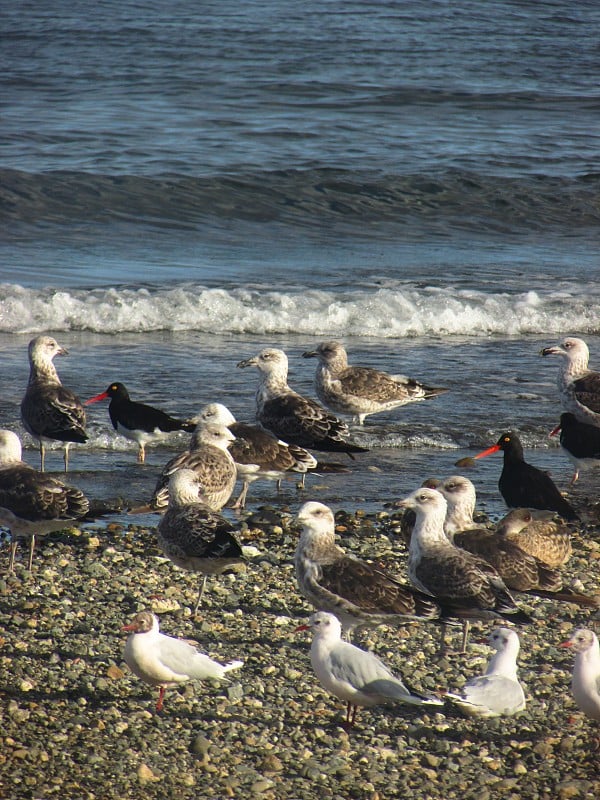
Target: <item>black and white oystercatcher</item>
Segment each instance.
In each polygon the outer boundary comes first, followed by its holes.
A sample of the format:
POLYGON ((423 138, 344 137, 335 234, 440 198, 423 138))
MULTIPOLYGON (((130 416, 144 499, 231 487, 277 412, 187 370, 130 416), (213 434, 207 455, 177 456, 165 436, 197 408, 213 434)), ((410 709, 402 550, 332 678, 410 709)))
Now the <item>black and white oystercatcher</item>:
POLYGON ((145 446, 159 440, 169 433, 180 431, 193 432, 196 423, 189 421, 183 421, 172 417, 160 409, 138 402, 131 400, 129 393, 124 384, 115 381, 105 391, 85 401, 86 406, 105 399, 110 399, 108 410, 113 427, 117 432, 126 438, 137 443, 138 447, 137 461, 142 464, 145 460, 145 446))
POLYGON ((297 518, 302 531, 294 557, 296 575, 299 591, 315 609, 331 612, 339 618, 347 635, 356 627, 377 626, 383 624, 396 625, 411 619, 437 619, 440 615, 440 610, 435 600, 392 576, 376 565, 363 561, 344 551, 335 541, 335 520, 332 510, 322 503, 310 501, 300 507, 297 518))
POLYGON ((346 452, 351 458, 353 453, 366 452, 368 448, 360 447, 349 440, 349 430, 348 425, 315 401, 301 395, 290 388, 287 382, 288 370, 288 358, 282 350, 271 348, 263 349, 256 357, 239 362, 237 366, 242 368, 253 366, 259 370, 260 380, 256 396, 257 410, 257 419, 261 425, 288 443, 315 450, 329 452, 346 452))
POLYGON ((196 472, 189 469, 179 469, 171 475, 169 483, 169 505, 157 528, 157 539, 159 546, 165 554, 176 566, 187 571, 200 573, 203 577, 194 609, 195 614, 201 602, 208 576, 220 574, 232 565, 243 561, 242 550, 235 536, 235 530, 229 521, 211 509, 205 500, 200 479, 196 472))
POLYGON ((8 573, 13 571, 18 539, 29 539, 28 569, 31 570, 36 536, 42 536, 54 531, 62 530, 71 526, 80 518, 86 515, 89 509, 88 500, 80 490, 66 485, 59 480, 35 469, 21 460, 22 448, 17 434, 7 430, 0 430, 0 525, 10 528, 12 538, 8 568, 8 573))
POLYGON ((558 374, 557 383, 561 402, 565 411, 573 413, 579 421, 600 426, 600 373, 589 369, 589 350, 587 345, 582 339, 575 337, 567 337, 559 345, 543 348, 541 352, 541 356, 557 355, 562 359, 562 365, 558 374))
POLYGON ((560 431, 560 446, 575 466, 575 471, 571 483, 573 484, 578 480, 580 471, 587 468, 592 468, 600 466, 600 426, 579 421, 574 414, 568 412, 561 414, 559 426, 552 431, 552 435, 560 431))
POLYGON ((64 471, 68 472, 69 448, 72 443, 83 443, 87 441, 85 411, 79 398, 69 389, 62 385, 53 362, 54 357, 58 355, 68 355, 68 351, 57 343, 54 338, 46 335, 41 335, 30 341, 28 349, 30 372, 27 389, 21 403, 21 418, 24 428, 39 444, 41 464, 41 472, 45 467, 45 446, 52 441, 64 442, 64 471))
POLYGON ((315 350, 302 353, 304 358, 315 357, 319 359, 315 377, 315 387, 317 396, 322 403, 337 413, 351 415, 358 424, 363 425, 366 417, 373 414, 380 413, 418 401, 433 398, 449 390, 427 386, 412 378, 402 375, 392 375, 374 368, 348 365, 346 349, 337 341, 326 341, 319 344, 315 350))
POLYGON ((506 432, 500 436, 496 444, 474 456, 475 459, 482 458, 501 450, 504 455, 503 467, 498 484, 500 492, 509 508, 517 508, 521 507, 554 511, 567 520, 579 520, 579 515, 562 495, 547 473, 524 461, 523 448, 517 435, 512 432, 506 432))

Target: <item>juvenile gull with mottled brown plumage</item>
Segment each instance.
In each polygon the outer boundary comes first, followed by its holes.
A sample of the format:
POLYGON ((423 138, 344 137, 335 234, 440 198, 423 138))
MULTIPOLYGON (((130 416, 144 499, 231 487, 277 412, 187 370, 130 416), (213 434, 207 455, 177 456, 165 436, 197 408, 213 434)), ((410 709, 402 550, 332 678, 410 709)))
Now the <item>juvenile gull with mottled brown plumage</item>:
POLYGON ((259 479, 276 480, 279 488, 282 479, 291 473, 303 475, 317 466, 317 459, 305 449, 296 445, 289 445, 261 427, 237 421, 227 407, 219 403, 210 403, 201 410, 197 418, 201 424, 215 423, 227 426, 236 438, 229 446, 229 451, 236 465, 238 477, 243 481, 242 491, 235 503, 234 508, 243 508, 250 483, 259 479))
POLYGON ((12 536, 8 568, 8 573, 13 571, 18 539, 29 539, 28 569, 31 570, 36 537, 69 527, 89 511, 89 502, 81 490, 66 485, 59 480, 35 469, 21 460, 22 449, 18 436, 13 432, 6 430, 0 430, 0 525, 8 527, 12 536))
POLYGON ((357 627, 387 624, 396 625, 409 619, 437 619, 440 615, 439 605, 433 599, 386 573, 383 569, 348 554, 335 543, 335 522, 332 510, 327 505, 311 501, 302 505, 298 513, 297 520, 302 529, 295 555, 295 569, 299 591, 316 610, 328 611, 339 618, 347 634, 357 627))
POLYGON ((157 526, 157 539, 159 547, 172 562, 181 569, 202 574, 203 578, 194 610, 195 614, 201 601, 208 576, 221 573, 232 565, 243 561, 243 554, 235 535, 236 531, 229 521, 211 509, 205 499, 201 479, 197 473, 189 469, 179 469, 170 476, 169 485, 169 507, 157 526))
POLYGON ((320 401, 337 413, 351 415, 361 426, 368 415, 380 413, 415 402, 435 397, 447 391, 447 389, 427 386, 412 378, 402 375, 392 375, 374 368, 348 365, 346 349, 337 341, 327 341, 319 344, 315 350, 302 353, 304 358, 315 357, 319 359, 315 377, 315 390, 320 401))
POLYGON ((443 495, 435 489, 421 488, 399 502, 400 506, 414 509, 416 513, 416 522, 412 533, 409 551, 408 568, 410 580, 415 587, 444 604, 455 608, 458 616, 465 618, 486 619, 501 617, 517 623, 530 622, 531 618, 518 607, 496 569, 482 558, 457 547, 448 540, 444 530, 447 503, 443 495))
POLYGON ((273 348, 265 348, 255 357, 241 361, 237 366, 243 368, 254 365, 258 370, 260 378, 256 396, 257 412, 257 419, 261 425, 286 442, 319 451, 352 453, 365 452, 366 448, 360 447, 349 440, 349 430, 348 425, 312 399, 304 397, 290 388, 287 381, 288 371, 288 360, 286 354, 281 350, 273 348))
POLYGON ((559 345, 543 348, 541 352, 542 356, 557 355, 562 359, 562 364, 557 377, 557 382, 561 403, 565 411, 573 413, 579 421, 600 426, 600 372, 590 370, 588 366, 589 360, 589 350, 587 345, 582 339, 575 337, 567 337, 559 345))
POLYGON ((213 511, 218 511, 227 503, 233 492, 237 476, 236 465, 228 449, 230 443, 234 441, 234 435, 225 425, 209 424, 210 425, 198 424, 191 438, 190 448, 169 461, 163 469, 157 481, 150 505, 152 509, 159 510, 167 507, 169 496, 169 481, 172 474, 180 469, 191 469, 198 475, 203 489, 203 499, 213 511))
POLYGON ((25 430, 38 441, 40 450, 41 472, 45 467, 45 447, 51 441, 60 441, 64 443, 64 471, 68 471, 70 443, 85 443, 88 438, 85 430, 86 420, 85 411, 79 398, 69 389, 62 385, 53 362, 54 357, 58 355, 68 355, 68 351, 59 345, 54 338, 46 335, 41 335, 30 341, 28 349, 30 372, 27 389, 21 403, 21 418, 25 430))

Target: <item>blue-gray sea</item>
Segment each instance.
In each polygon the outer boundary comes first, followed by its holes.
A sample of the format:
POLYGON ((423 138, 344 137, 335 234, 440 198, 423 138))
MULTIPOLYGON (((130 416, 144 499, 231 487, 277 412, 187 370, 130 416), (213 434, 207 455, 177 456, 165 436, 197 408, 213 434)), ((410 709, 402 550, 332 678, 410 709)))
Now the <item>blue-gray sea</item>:
MULTIPOLYGON (((377 509, 412 490, 426 477, 452 475, 455 461, 493 443, 506 428, 521 434, 529 461, 550 470, 561 489, 567 486, 573 470, 547 432, 557 423, 556 362, 538 357, 540 348, 572 333, 588 341, 596 368, 600 363, 599 261, 600 155, 600 5, 595 2, 405 2, 354 0, 171 2, 27 0, 4 5, 0 13, 0 355, 2 366, 0 425, 20 432, 19 405, 28 377, 27 341, 40 332, 51 331, 71 355, 56 362, 63 381, 85 399, 117 380, 126 384, 133 397, 186 417, 211 400, 225 403, 240 420, 253 420, 256 376, 234 365, 269 344, 289 353, 291 386, 313 397, 314 361, 303 361, 300 354, 324 339, 342 339, 352 362, 404 373, 451 390, 437 399, 379 415, 352 434, 371 451, 350 463, 351 474, 310 479, 304 495, 340 507, 377 509)), ((135 448, 111 429, 105 405, 89 409, 89 444, 72 448, 72 480, 94 497, 144 497, 162 465, 188 442, 181 435, 150 451, 146 466, 135 465, 135 448)), ((496 485, 502 462, 496 455, 469 471, 483 505, 496 516, 505 510, 496 485)), ((251 488, 250 506, 277 501, 273 484, 257 483, 251 488)), ((295 510, 301 498, 291 481, 280 499, 295 510)), ((24 436, 27 460, 39 464, 31 440, 24 436)), ((47 458, 50 470, 62 469, 58 450, 47 458)))

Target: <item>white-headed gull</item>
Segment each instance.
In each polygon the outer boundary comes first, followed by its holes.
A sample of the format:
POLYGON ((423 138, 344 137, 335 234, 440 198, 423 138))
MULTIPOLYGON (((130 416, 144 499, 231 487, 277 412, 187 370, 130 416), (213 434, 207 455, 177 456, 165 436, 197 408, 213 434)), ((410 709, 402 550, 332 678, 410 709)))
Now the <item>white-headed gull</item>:
POLYGON ((45 467, 45 452, 46 444, 51 441, 62 441, 64 449, 64 470, 68 471, 70 443, 85 443, 88 438, 85 428, 86 422, 85 410, 79 398, 69 389, 62 385, 53 362, 54 357, 58 355, 68 355, 68 351, 53 338, 47 335, 41 335, 30 341, 28 351, 30 366, 30 374, 27 388, 21 403, 21 418, 24 428, 39 443, 41 464, 41 472, 45 467))
POLYGON ((594 632, 588 629, 580 628, 575 631, 569 640, 561 643, 560 647, 571 648, 575 654, 571 686, 574 699, 579 709, 587 716, 592 719, 600 722, 600 647, 598 638, 594 632))
POLYGON ((304 352, 303 358, 317 357, 319 361, 316 371, 315 380, 316 393, 320 401, 337 413, 353 416, 355 422, 363 426, 366 416, 383 412, 418 401, 432 398, 447 391, 447 389, 427 386, 412 378, 402 375, 394 375, 369 367, 349 366, 345 347, 338 341, 326 341, 319 344, 315 350, 304 352))
POLYGON ((257 418, 261 425, 288 443, 320 451, 353 453, 365 452, 366 448, 358 446, 349 440, 349 430, 348 425, 312 399, 304 397, 290 388, 287 381, 288 371, 288 358, 282 350, 267 347, 254 357, 239 362, 237 366, 242 368, 254 366, 258 369, 260 378, 258 389, 256 394, 257 418))
POLYGON ((495 651, 491 658, 483 675, 469 679, 464 686, 460 694, 449 693, 445 695, 468 715, 483 717, 510 716, 524 709, 526 702, 524 692, 517 675, 517 661, 520 645, 517 633, 510 629, 502 627, 494 630, 490 635, 488 640, 490 645, 495 651))
POLYGON ((384 663, 372 653, 363 650, 341 639, 341 624, 333 614, 320 611, 311 616, 308 625, 301 625, 296 630, 306 630, 310 628, 313 632, 313 640, 311 646, 311 662, 317 677, 325 690, 347 704, 346 727, 353 727, 358 706, 368 707, 388 703, 402 703, 418 706, 440 707, 443 703, 440 698, 418 693, 408 689, 399 677, 394 675, 384 663))
POLYGON ((161 712, 166 688, 182 683, 195 680, 228 680, 225 674, 244 665, 242 661, 233 661, 225 665, 220 664, 198 650, 186 641, 160 633, 158 619, 151 611, 142 611, 135 616, 131 623, 123 626, 122 630, 130 633, 123 652, 123 658, 133 673, 151 686, 159 687, 159 697, 155 709, 161 712))

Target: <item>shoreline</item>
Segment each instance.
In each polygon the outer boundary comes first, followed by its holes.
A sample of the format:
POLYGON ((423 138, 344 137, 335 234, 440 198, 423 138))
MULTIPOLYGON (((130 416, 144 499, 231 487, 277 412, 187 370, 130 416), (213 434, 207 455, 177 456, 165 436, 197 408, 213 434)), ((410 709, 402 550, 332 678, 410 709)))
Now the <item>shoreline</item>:
MULTIPOLYGON (((31 575, 21 569, 19 548, 17 575, 0 577, 0 607, 5 623, 0 650, 0 716, 4 742, 0 757, 0 787, 6 797, 104 800, 138 798, 252 797, 303 800, 323 791, 336 799, 401 797, 487 800, 491 796, 541 798, 596 798, 600 792, 596 753, 591 749, 598 726, 578 712, 570 694, 571 655, 556 648, 578 626, 598 627, 599 611, 517 594, 520 604, 534 612, 535 624, 520 628, 519 675, 526 688, 527 708, 515 717, 487 720, 468 719, 447 704, 440 714, 393 706, 360 709, 356 726, 349 734, 340 727, 345 709, 321 688, 309 663, 310 638, 293 630, 312 612, 296 590, 292 559, 297 535, 277 508, 267 506, 247 519, 265 519, 263 526, 248 528, 239 538, 261 552, 245 570, 210 580, 197 618, 190 617, 199 578, 177 569, 158 552, 152 528, 104 521, 83 525, 82 530, 48 537, 37 546, 31 575), (131 675, 121 658, 126 635, 119 630, 139 609, 154 608, 166 634, 197 640, 200 650, 221 661, 239 658, 246 662, 229 684, 188 684, 167 690, 163 714, 155 714, 156 691, 131 675)), ((359 645, 371 648, 416 689, 427 692, 456 691, 468 677, 479 673, 490 652, 476 641, 494 627, 489 623, 477 625, 466 655, 438 656, 438 627, 425 623, 412 623, 396 629, 384 627, 364 633, 359 645)), ((405 576, 406 553, 391 523, 392 512, 369 513, 349 511, 337 517, 342 546, 358 555, 384 561, 390 573, 405 576)), ((600 505, 589 499, 594 490, 588 473, 573 489, 574 501, 590 518, 573 537, 573 556, 562 571, 566 582, 579 581, 588 595, 600 593, 600 505)))

